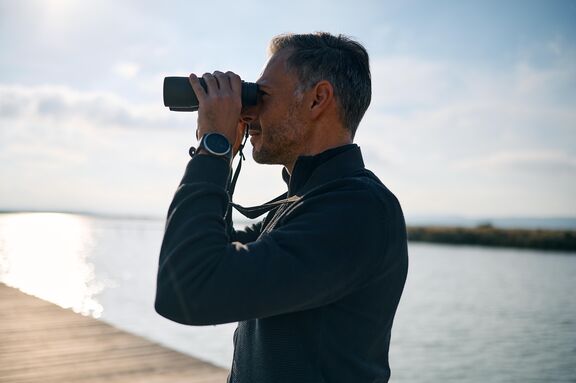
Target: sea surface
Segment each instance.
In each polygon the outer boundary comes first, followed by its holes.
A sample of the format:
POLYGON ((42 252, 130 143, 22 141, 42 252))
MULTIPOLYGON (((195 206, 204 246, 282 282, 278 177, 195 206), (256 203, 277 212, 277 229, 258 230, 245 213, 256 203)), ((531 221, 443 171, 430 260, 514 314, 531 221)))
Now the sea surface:
MULTIPOLYGON (((393 330, 390 355, 393 382, 576 382, 576 253, 560 253, 524 250, 409 243, 410 267, 406 287, 397 314, 393 330)), ((232 338, 235 324, 200 327, 185 326, 170 322, 155 313, 153 307, 157 262, 164 222, 160 220, 122 219, 55 213, 0 213, 0 281, 21 290, 83 314, 93 316, 123 329, 224 367, 230 367, 233 347, 232 338)))

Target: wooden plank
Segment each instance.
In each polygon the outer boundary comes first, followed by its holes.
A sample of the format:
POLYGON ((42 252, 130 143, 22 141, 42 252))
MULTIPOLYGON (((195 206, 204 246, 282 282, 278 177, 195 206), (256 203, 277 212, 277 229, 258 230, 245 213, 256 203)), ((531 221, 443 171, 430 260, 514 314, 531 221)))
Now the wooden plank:
POLYGON ((115 328, 110 325, 92 318, 83 316, 28 295, 0 283, 0 383, 54 383, 59 382, 81 383, 125 383, 129 382, 154 383, 224 383, 228 374, 227 370, 167 348, 140 337, 115 328))

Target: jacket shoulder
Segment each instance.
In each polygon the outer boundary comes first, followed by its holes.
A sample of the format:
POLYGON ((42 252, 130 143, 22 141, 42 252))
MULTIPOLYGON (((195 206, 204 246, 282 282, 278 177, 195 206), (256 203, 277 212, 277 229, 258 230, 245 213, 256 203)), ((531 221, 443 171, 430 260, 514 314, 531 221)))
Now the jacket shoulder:
POLYGON ((369 195, 381 203, 392 206, 400 207, 398 199, 374 173, 366 169, 362 169, 352 175, 336 179, 332 181, 319 186, 311 190, 302 197, 306 198, 330 192, 356 193, 360 193, 364 195, 369 195))

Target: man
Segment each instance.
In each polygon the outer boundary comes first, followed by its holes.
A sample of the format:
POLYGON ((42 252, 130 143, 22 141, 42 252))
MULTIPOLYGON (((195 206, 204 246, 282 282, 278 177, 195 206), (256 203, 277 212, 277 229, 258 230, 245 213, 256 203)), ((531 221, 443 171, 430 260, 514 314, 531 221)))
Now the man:
POLYGON ((364 165, 359 147, 352 143, 355 132, 371 98, 371 84, 367 52, 360 44, 345 37, 318 33, 301 35, 281 35, 271 42, 271 58, 258 82, 260 94, 257 106, 241 109, 241 79, 233 73, 214 72, 203 76, 208 87, 205 91, 194 74, 189 79, 200 103, 197 136, 203 139, 189 164, 170 207, 160 258, 155 308, 159 314, 183 324, 202 325, 239 321, 234 338, 235 350, 229 382, 254 383, 288 383, 387 382, 390 375, 388 353, 392 322, 404 286, 408 264, 405 225, 400 205, 394 196, 364 165), (243 231, 233 231, 227 211, 229 205, 230 153, 238 149, 244 123, 249 126, 254 160, 260 163, 283 165, 288 191, 279 201, 269 205, 272 209, 263 221, 243 231))

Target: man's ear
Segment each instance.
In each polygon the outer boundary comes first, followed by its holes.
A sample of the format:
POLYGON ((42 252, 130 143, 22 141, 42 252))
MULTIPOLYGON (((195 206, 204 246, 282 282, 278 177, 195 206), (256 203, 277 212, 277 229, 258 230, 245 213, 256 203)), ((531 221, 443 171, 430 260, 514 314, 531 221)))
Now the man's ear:
POLYGON ((311 98, 309 104, 310 108, 311 116, 314 119, 320 116, 327 108, 333 104, 334 98, 334 90, 332 85, 329 81, 323 80, 316 84, 313 88, 310 93, 311 98))

